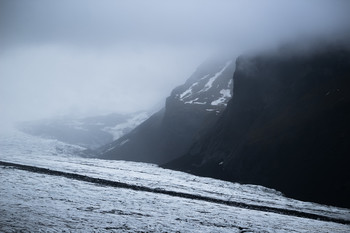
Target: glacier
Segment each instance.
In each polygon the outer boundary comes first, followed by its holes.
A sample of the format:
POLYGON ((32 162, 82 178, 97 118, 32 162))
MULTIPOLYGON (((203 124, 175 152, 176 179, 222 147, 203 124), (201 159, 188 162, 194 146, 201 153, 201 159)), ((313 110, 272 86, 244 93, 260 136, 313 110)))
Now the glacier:
POLYGON ((0 232, 23 231, 27 232, 48 231, 58 232, 67 231, 84 232, 88 231, 105 232, 133 232, 137 231, 150 232, 303 232, 350 232, 350 210, 308 202, 304 202, 285 197, 278 191, 255 185, 245 185, 191 175, 186 173, 164 169, 152 164, 123 161, 111 161, 78 157, 83 148, 54 140, 35 137, 14 130, 11 134, 0 135, 0 160, 4 162, 16 163, 101 179, 128 184, 137 187, 144 187, 160 191, 155 193, 116 187, 46 174, 22 170, 12 166, 0 165, 0 232), (306 217, 293 216, 283 213, 248 208, 250 206, 258 206, 298 212, 327 218, 331 220, 314 219, 306 217), (162 194, 162 190, 169 192, 175 192, 231 203, 241 203, 242 207, 191 198, 162 194))

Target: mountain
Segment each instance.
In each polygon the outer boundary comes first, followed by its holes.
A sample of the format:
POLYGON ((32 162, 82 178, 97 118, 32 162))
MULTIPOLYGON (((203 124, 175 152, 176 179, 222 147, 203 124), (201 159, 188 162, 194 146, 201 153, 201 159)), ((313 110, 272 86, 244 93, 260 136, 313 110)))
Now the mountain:
POLYGON ((168 162, 185 153, 201 131, 206 129, 213 125, 226 106, 232 94, 232 78, 235 66, 233 60, 211 60, 202 64, 184 84, 174 89, 166 100, 165 108, 156 113, 132 131, 119 139, 109 144, 98 149, 96 152, 99 158, 112 159, 127 160, 160 164, 168 162))
POLYGON ((148 118, 148 112, 137 112, 139 113, 123 114, 114 113, 106 115, 83 118, 64 117, 33 121, 22 122, 17 125, 17 128, 24 132, 35 136, 39 136, 45 138, 56 139, 63 142, 84 147, 88 149, 95 149, 112 141, 117 139, 127 133, 148 118))
POLYGON ((257 184, 276 189, 293 198, 346 207, 350 208, 350 165, 350 54, 349 50, 337 47, 319 49, 311 53, 296 52, 291 48, 253 56, 242 56, 237 59, 234 77, 234 96, 218 121, 198 139, 184 155, 164 165, 164 167, 231 181, 244 183, 257 184))

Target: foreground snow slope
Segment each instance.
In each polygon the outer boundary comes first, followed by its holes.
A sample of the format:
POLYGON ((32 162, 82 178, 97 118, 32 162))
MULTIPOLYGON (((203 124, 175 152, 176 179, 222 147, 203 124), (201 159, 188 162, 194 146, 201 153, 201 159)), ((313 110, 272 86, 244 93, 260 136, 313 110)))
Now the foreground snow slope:
POLYGON ((276 214, 233 207, 205 202, 143 192, 100 186, 78 181, 22 171, 0 168, 1 186, 0 231, 7 232, 24 230, 33 232, 38 230, 63 231, 114 231, 164 231, 173 232, 177 231, 198 232, 239 232, 243 230, 260 232, 264 230, 268 231, 291 232, 345 232, 350 229, 345 225, 276 214))
MULTIPOLYGON (((0 171, 0 217, 0 231, 4 232, 24 229, 30 231, 36 231, 40 229, 67 230, 79 230, 83 231, 88 229, 126 231, 142 230, 147 231, 207 231, 238 232, 242 230, 255 231, 308 232, 312 231, 335 232, 346 232, 350 230, 349 225, 340 224, 247 209, 166 195, 98 185, 61 177, 39 174, 1 166, 0 171)), ((74 156, 81 148, 50 140, 41 139, 15 132, 10 135, 0 136, 0 160, 48 168, 55 170, 79 174, 147 187, 193 194, 201 196, 250 204, 294 210, 345 220, 350 220, 350 210, 294 200, 285 197, 274 190, 252 185, 243 185, 190 175, 185 173, 163 169, 151 164, 120 161, 108 161, 96 159, 88 159, 74 156)))

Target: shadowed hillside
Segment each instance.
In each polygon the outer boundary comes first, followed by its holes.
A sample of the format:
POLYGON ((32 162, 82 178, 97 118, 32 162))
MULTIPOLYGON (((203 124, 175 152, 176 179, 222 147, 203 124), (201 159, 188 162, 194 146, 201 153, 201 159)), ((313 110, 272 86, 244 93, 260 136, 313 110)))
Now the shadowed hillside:
POLYGON ((289 196, 299 199, 341 206, 350 207, 350 183, 349 179, 350 175, 349 165, 350 159, 350 55, 349 51, 337 48, 320 50, 311 54, 293 53, 281 51, 277 54, 266 54, 252 57, 242 56, 237 60, 234 78, 234 95, 217 124, 211 129, 198 141, 194 144, 186 155, 165 165, 164 167, 186 171, 191 173, 245 183, 259 184, 279 190, 289 196))

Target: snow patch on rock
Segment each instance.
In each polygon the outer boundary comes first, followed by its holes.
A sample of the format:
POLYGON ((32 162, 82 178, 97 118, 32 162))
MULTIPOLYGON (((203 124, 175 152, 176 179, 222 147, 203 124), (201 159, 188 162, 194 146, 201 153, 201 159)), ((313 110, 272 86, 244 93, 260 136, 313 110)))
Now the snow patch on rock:
POLYGON ((217 78, 221 75, 232 62, 232 60, 231 60, 227 62, 226 62, 225 66, 218 72, 212 77, 210 78, 204 87, 200 92, 204 92, 208 90, 212 87, 212 85, 217 78))
POLYGON ((128 141, 129 143, 129 139, 125 139, 127 140, 123 140, 122 143, 121 141, 119 145, 121 146, 127 143, 128 141))
POLYGON ((197 85, 198 85, 198 82, 194 83, 188 88, 190 89, 188 89, 181 94, 180 95, 180 100, 185 100, 183 99, 191 95, 192 93, 192 88, 197 85))
POLYGON ((216 106, 222 104, 226 105, 227 99, 230 98, 231 98, 231 90, 229 89, 224 89, 220 91, 220 93, 222 96, 220 98, 216 100, 211 102, 211 106, 212 105, 216 106))

